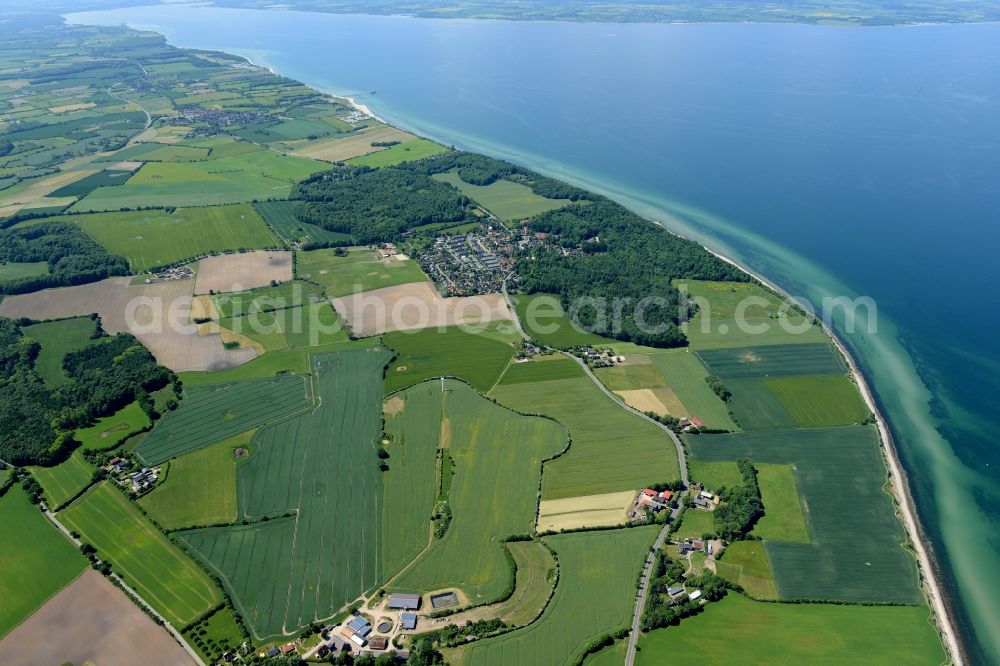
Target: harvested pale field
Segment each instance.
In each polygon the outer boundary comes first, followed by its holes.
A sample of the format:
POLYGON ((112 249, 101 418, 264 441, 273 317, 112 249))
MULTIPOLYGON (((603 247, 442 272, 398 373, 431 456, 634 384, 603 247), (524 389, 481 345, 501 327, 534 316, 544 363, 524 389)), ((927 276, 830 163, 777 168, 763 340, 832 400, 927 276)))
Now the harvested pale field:
POLYGON ((128 666, 139 663, 149 666, 171 666, 194 663, 192 659, 164 628, 157 625, 125 595, 96 571, 88 569, 77 579, 53 597, 28 619, 0 640, 0 653, 7 666, 33 666, 37 664, 92 663, 101 666, 128 666))
POLYGON ((622 356, 623 361, 621 365, 649 365, 653 363, 651 357, 647 354, 627 354, 622 356))
POLYGON ((438 293, 431 282, 427 281, 377 289, 332 299, 333 306, 343 318, 356 336, 369 336, 392 331, 415 330, 438 326, 443 327, 461 324, 472 325, 512 319, 502 294, 490 294, 471 297, 459 297, 443 298, 438 293))
POLYGON ((112 164, 109 168, 110 170, 117 171, 136 171, 145 163, 137 161, 122 161, 112 164))
POLYGON ((292 155, 332 162, 338 162, 385 149, 379 147, 371 146, 372 142, 406 141, 414 138, 413 135, 393 127, 382 126, 345 137, 326 140, 309 145, 294 151, 292 155))
POLYGON ((540 501, 538 524, 537 528, 539 532, 588 527, 613 526, 625 523, 628 507, 635 501, 636 491, 626 491, 540 501))
POLYGON ((244 253, 219 255, 205 258, 199 262, 195 285, 195 294, 206 294, 211 291, 220 292, 240 291, 269 285, 272 281, 283 282, 292 280, 292 257, 289 251, 256 251, 244 253))
POLYGON ((130 332, 142 341, 160 363, 176 371, 202 370, 209 371, 234 367, 257 357, 253 349, 226 350, 219 335, 199 335, 197 327, 189 322, 192 303, 191 280, 177 280, 130 286, 131 277, 119 277, 85 285, 45 290, 29 294, 10 296, 0 302, 0 316, 12 318, 25 317, 40 320, 86 315, 95 312, 101 316, 104 329, 109 333, 130 332))
POLYGON ((615 391, 629 406, 643 412, 651 411, 657 414, 681 417, 685 415, 686 411, 683 405, 671 388, 659 387, 651 389, 643 389, 621 390, 615 391))
POLYGON ((65 171, 49 176, 32 180, 9 188, 0 195, 0 209, 19 204, 23 207, 34 202, 67 185, 97 172, 99 169, 85 169, 77 171, 65 171))

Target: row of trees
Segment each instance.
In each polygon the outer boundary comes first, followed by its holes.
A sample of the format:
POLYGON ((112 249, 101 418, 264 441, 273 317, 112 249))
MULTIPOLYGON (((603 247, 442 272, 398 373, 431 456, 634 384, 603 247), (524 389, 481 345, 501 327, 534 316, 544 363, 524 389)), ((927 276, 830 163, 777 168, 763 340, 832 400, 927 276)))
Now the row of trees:
POLYGON ((743 459, 737 462, 744 483, 731 489, 723 488, 718 491, 722 501, 713 513, 717 535, 724 540, 733 541, 746 538, 760 517, 765 514, 757 478, 757 471, 749 460, 743 459))
POLYGON ((0 263, 15 262, 19 263, 46 262, 49 266, 46 274, 21 278, 0 283, 0 294, 27 293, 47 288, 82 284, 101 280, 111 276, 129 274, 129 267, 127 259, 112 254, 73 224, 62 222, 44 222, 37 224, 0 231, 0 263))
POLYGON ((299 220, 317 225, 327 230, 349 234, 360 244, 394 240, 407 230, 431 223, 464 221, 468 215, 469 200, 453 188, 419 173, 391 167, 376 170, 366 167, 334 166, 331 170, 314 175, 294 186, 293 197, 303 200, 294 207, 294 214, 299 220))

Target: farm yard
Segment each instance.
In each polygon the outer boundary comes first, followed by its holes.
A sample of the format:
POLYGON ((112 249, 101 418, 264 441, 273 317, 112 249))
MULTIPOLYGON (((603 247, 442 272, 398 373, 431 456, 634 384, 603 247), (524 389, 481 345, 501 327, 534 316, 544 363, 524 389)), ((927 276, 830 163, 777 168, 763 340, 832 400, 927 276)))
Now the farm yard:
POLYGON ((191 553, 221 575, 235 603, 258 638, 298 633, 301 628, 335 613, 339 608, 378 583, 381 575, 377 543, 381 535, 381 478, 375 453, 381 418, 381 368, 390 357, 383 348, 313 355, 312 367, 317 396, 321 397, 315 410, 261 429, 254 439, 254 455, 237 469, 238 515, 250 524, 179 532, 177 536, 191 553), (262 581, 259 571, 272 573, 262 581))
POLYGON ((537 195, 526 185, 502 179, 485 186, 470 184, 461 179, 457 171, 453 170, 431 176, 436 180, 450 184, 491 212, 502 221, 511 221, 527 219, 546 211, 562 207, 573 203, 567 199, 550 199, 537 195))
POLYGON ((87 570, 49 600, 27 620, 0 640, 0 649, 6 666, 35 666, 39 664, 82 664, 141 663, 145 666, 175 666, 192 662, 180 645, 127 597, 97 571, 87 570), (26 645, 33 646, 30 651, 22 649, 26 645))
POLYGON ((338 256, 335 249, 322 249, 299 252, 296 258, 296 277, 303 278, 320 285, 328 297, 332 298, 415 282, 426 282, 428 278, 414 260, 394 258, 382 259, 373 250, 365 248, 347 249, 346 256, 338 256))
POLYGON ((253 207, 246 204, 239 205, 180 208, 171 211, 155 210, 98 213, 51 218, 57 221, 73 222, 94 238, 113 254, 127 257, 134 272, 143 272, 214 252, 276 247, 277 242, 253 207))
POLYGON ((676 451, 668 436, 655 426, 627 412, 605 395, 586 377, 512 384, 499 383, 488 394, 504 405, 524 413, 539 414, 551 417, 568 428, 572 443, 568 451, 544 466, 542 499, 549 500, 630 490, 678 478, 679 474, 676 451))
POLYGON ((636 662, 641 666, 657 666, 662 663, 662 655, 669 654, 678 661, 697 660, 699 664, 726 666, 736 663, 826 664, 860 662, 888 666, 905 663, 935 666, 947 661, 928 617, 930 612, 923 606, 875 606, 800 604, 793 605, 755 602, 735 593, 730 593, 721 601, 713 604, 698 616, 684 620, 679 626, 655 630, 640 639, 636 662))
POLYGON ((149 465, 159 464, 177 456, 194 451, 226 438, 278 420, 307 409, 314 403, 308 378, 295 375, 283 375, 272 378, 185 388, 185 396, 178 408, 165 414, 158 425, 142 442, 136 452, 149 465))
POLYGON ((523 628, 507 634, 474 642, 465 647, 444 651, 449 663, 466 666, 496 666, 513 663, 553 666, 569 663, 582 654, 584 647, 589 641, 627 626, 634 603, 634 581, 656 533, 656 528, 636 528, 623 531, 604 531, 546 537, 544 541, 555 550, 560 572, 560 578, 554 596, 538 620, 523 628))
POLYGON ((67 527, 81 533, 81 539, 96 548, 100 557, 109 561, 118 574, 171 623, 183 626, 222 601, 222 593, 212 580, 161 533, 114 487, 104 482, 88 492, 59 514, 60 519, 67 527))
POLYGON ((794 464, 796 486, 808 511, 805 515, 811 543, 764 542, 781 598, 859 602, 876 601, 911 604, 921 602, 915 563, 909 552, 903 548, 904 532, 896 517, 892 500, 883 489, 887 472, 878 446, 877 431, 872 427, 853 426, 837 428, 776 430, 687 437, 688 445, 693 457, 710 461, 736 460, 746 456, 756 463, 794 464))
POLYGON ((3 574, 0 578, 0 638, 27 618, 47 600, 83 572, 88 564, 72 543, 51 524, 19 487, 13 487, 0 497, 0 513, 3 517, 4 537, 0 541, 0 558, 3 574))
POLYGON ((479 333, 468 332, 459 327, 448 327, 441 332, 434 327, 415 331, 387 333, 384 337, 385 344, 399 354, 386 372, 385 391, 389 393, 432 377, 441 376, 458 377, 468 382, 479 391, 486 392, 495 384, 506 368, 513 355, 513 334, 506 328, 499 330, 504 324, 492 324, 487 331, 479 333))
POLYGON ((207 294, 211 292, 230 292, 247 290, 270 285, 272 281, 285 282, 292 279, 292 253, 280 251, 257 251, 234 254, 225 254, 203 258, 198 265, 194 290, 196 294, 207 294))
MULTIPOLYGON (((454 380, 443 380, 445 394, 436 396, 415 390, 413 398, 441 402, 442 421, 436 434, 431 427, 422 430, 435 436, 439 448, 445 449, 455 462, 448 500, 453 516, 445 534, 387 586, 393 590, 406 591, 434 590, 450 586, 459 587, 473 602, 484 603, 496 599, 505 587, 508 565, 499 542, 505 536, 530 533, 533 525, 537 485, 525 481, 540 476, 542 459, 555 455, 565 446, 566 434, 563 428, 550 420, 523 416, 493 404, 465 384, 454 380), (494 502, 495 497, 504 497, 503 503, 494 502)), ((404 403, 412 401, 408 390, 401 395, 404 403)))

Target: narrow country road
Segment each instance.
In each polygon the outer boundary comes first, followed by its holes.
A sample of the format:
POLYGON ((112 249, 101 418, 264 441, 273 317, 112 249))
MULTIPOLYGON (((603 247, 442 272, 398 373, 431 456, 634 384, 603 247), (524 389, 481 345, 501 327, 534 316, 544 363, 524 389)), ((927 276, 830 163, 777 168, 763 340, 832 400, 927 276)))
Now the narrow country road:
MULTIPOLYGON (((678 510, 672 510, 670 520, 660 530, 652 550, 647 556, 640 580, 629 637, 625 666, 633 666, 640 629, 641 618, 645 605, 650 576, 655 560, 655 554, 664 544, 670 523, 676 518, 678 510)), ((677 434, 667 426, 628 405, 604 386, 592 371, 585 361, 567 352, 559 351, 565 356, 575 361, 600 390, 610 399, 627 411, 653 424, 665 432, 675 446, 681 479, 686 487, 689 484, 684 447, 677 434)), ((507 289, 507 280, 503 282, 502 292, 516 327, 523 338, 529 338, 522 326, 507 289)))
MULTIPOLYGON (((112 573, 110 577, 114 579, 125 593, 130 596, 151 615, 159 620, 164 628, 168 631, 189 655, 195 664, 206 666, 201 658, 188 644, 177 629, 176 629, 133 589, 128 586, 117 574, 112 573)), ((60 522, 54 513, 45 506, 44 515, 78 548, 82 545, 81 541, 73 536, 71 532, 60 522)))

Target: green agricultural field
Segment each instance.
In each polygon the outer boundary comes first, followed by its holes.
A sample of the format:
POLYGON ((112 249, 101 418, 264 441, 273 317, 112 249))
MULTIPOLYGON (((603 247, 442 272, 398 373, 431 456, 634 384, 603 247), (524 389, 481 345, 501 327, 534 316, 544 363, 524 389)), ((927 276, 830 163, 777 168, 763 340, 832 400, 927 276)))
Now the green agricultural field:
POLYGON ((700 537, 706 534, 715 534, 714 512, 692 508, 687 508, 683 514, 682 521, 676 533, 678 537, 700 537))
POLYGON ((858 387, 846 375, 828 375, 773 378, 763 380, 765 386, 775 395, 791 416, 796 424, 801 427, 822 427, 857 424, 863 421, 870 413, 860 394, 858 387))
POLYGON ((339 317, 328 301, 318 301, 304 306, 271 311, 254 312, 248 315, 220 320, 219 324, 224 327, 260 343, 269 352, 291 348, 296 349, 349 341, 349 337, 347 331, 339 317))
POLYGON ((413 561, 428 544, 430 536, 430 518, 438 492, 436 453, 441 435, 442 392, 439 382, 424 382, 390 398, 384 409, 386 431, 392 435, 390 443, 386 445, 388 470, 383 473, 381 559, 383 575, 388 578, 413 561))
POLYGON ((635 580, 656 533, 656 527, 611 531, 604 531, 546 537, 545 541, 556 551, 560 569, 560 577, 555 594, 539 619, 528 626, 500 636, 475 642, 457 650, 448 650, 446 656, 450 664, 474 666, 499 666, 503 664, 530 664, 538 666, 553 666, 573 663, 590 641, 628 626, 635 601, 635 580))
POLYGON ((46 503, 49 508, 53 510, 71 499, 88 485, 93 479, 95 468, 84 460, 82 456, 82 449, 77 449, 64 461, 54 467, 30 467, 29 469, 43 489, 46 503))
POLYGON ((348 160, 348 164, 378 168, 426 158, 446 151, 447 149, 440 145, 426 139, 417 138, 401 143, 379 151, 348 160))
POLYGON ((532 361, 519 363, 515 362, 508 366, 500 381, 500 385, 505 385, 564 379, 572 379, 585 377, 584 371, 576 362, 561 356, 545 357, 532 361))
POLYGON ((853 602, 878 601, 913 604, 921 602, 914 557, 901 546, 907 537, 896 516, 892 499, 883 489, 887 481, 887 472, 880 452, 877 430, 873 427, 852 426, 839 428, 775 430, 687 437, 687 441, 692 457, 711 461, 734 460, 746 457, 757 463, 790 464, 794 466, 796 488, 802 499, 811 543, 792 543, 764 541, 781 598, 847 601, 853 602))
POLYGON ((699 306, 699 310, 691 321, 682 325, 693 349, 719 349, 754 346, 826 343, 828 339, 823 329, 796 311, 782 307, 782 299, 758 285, 746 283, 712 282, 677 280, 674 285, 689 292, 699 306))
POLYGON ((583 661, 583 666, 620 666, 625 663, 627 652, 627 641, 623 640, 618 640, 611 646, 603 649, 595 654, 591 654, 583 661))
POLYGON ((107 559, 118 574, 171 623, 182 627, 222 601, 222 594, 211 578, 152 525, 117 489, 106 482, 97 486, 60 514, 60 518, 67 527, 81 533, 81 539, 97 548, 99 557, 107 559))
MULTIPOLYGON (((392 589, 426 591, 459 586, 476 604, 496 600, 506 586, 508 564, 498 542, 505 536, 531 533, 534 523, 538 486, 531 480, 540 477, 542 460, 559 452, 566 444, 566 430, 550 420, 518 415, 485 399, 464 383, 446 379, 444 395, 436 395, 442 416, 438 433, 424 428, 455 460, 449 502, 453 515, 449 530, 389 585, 392 589)), ((415 396, 433 404, 435 395, 415 390, 415 396)), ((401 397, 407 402, 410 392, 404 392, 401 397)), ((441 382, 430 382, 440 391, 441 382)))
POLYGON ((530 295, 518 295, 513 297, 517 315, 527 335, 543 344, 559 348, 566 348, 581 345, 605 345, 614 341, 598 335, 577 329, 563 308, 557 296, 550 294, 534 294, 530 295))
POLYGON ((716 563, 717 574, 741 586, 751 597, 761 599, 776 599, 778 595, 772 572, 763 543, 755 540, 735 541, 723 551, 721 560, 716 563))
POLYGON ((744 483, 736 462, 711 462, 689 457, 687 459, 690 477, 694 481, 703 483, 708 491, 716 491, 721 487, 733 488, 744 483))
POLYGON ((378 545, 381 534, 382 481, 376 451, 381 425, 381 369, 390 357, 384 348, 375 348, 311 356, 315 394, 321 398, 313 410, 261 429, 254 438, 255 454, 237 469, 238 516, 250 524, 179 532, 177 536, 192 553, 221 576, 236 606, 258 638, 299 632, 301 628, 328 617, 364 591, 372 589, 382 578, 378 545))
POLYGON ((758 472, 758 483, 766 514, 759 519, 753 530, 753 535, 767 540, 808 543, 809 537, 802 505, 796 485, 794 471, 790 465, 759 463, 755 465, 758 472))
POLYGON ((218 294, 211 298, 221 318, 236 317, 256 312, 306 306, 321 299, 321 291, 317 286, 300 280, 295 280, 271 287, 263 287, 246 291, 218 294))
POLYGON ((580 378, 497 385, 489 394, 499 402, 523 413, 540 414, 554 418, 569 430, 572 442, 568 451, 544 466, 542 499, 556 499, 637 489, 649 484, 680 478, 676 451, 667 434, 654 425, 624 410, 617 401, 608 397, 586 376, 580 378))
POLYGON ((458 377, 468 382, 481 392, 487 392, 497 382, 513 355, 512 334, 498 333, 498 325, 491 325, 489 332, 479 333, 466 332, 459 326, 448 327, 442 331, 436 328, 429 328, 416 331, 394 332, 384 335, 384 343, 399 354, 386 372, 385 389, 387 393, 406 387, 431 377, 442 376, 458 377))
POLYGON ((312 405, 309 383, 303 376, 283 375, 267 379, 185 388, 185 396, 178 408, 165 414, 154 429, 140 444, 136 453, 148 464, 159 464, 167 460, 253 428, 270 423, 306 409, 312 405))
POLYGON ((515 590, 511 597, 495 608, 499 615, 506 622, 515 626, 526 626, 535 619, 546 604, 555 579, 557 564, 548 548, 538 541, 517 541, 507 543, 507 547, 515 561, 516 569, 515 590))
POLYGON ((138 402, 133 402, 113 414, 99 419, 91 426, 76 430, 73 437, 82 444, 80 450, 106 450, 116 446, 129 435, 140 431, 150 424, 149 416, 144 412, 138 402))
POLYGON ((528 186, 502 179, 485 186, 470 184, 461 179, 456 170, 434 175, 434 179, 452 185, 503 221, 514 221, 533 217, 543 212, 568 205, 573 202, 567 199, 550 199, 537 195, 528 186))
POLYGON ((329 231, 318 226, 298 220, 294 215, 293 211, 297 202, 291 201, 270 201, 253 204, 255 208, 278 238, 288 243, 349 243, 353 241, 350 235, 338 232, 329 231))
POLYGON ((95 334, 97 322, 89 317, 76 317, 69 319, 40 323, 23 328, 24 333, 35 340, 41 345, 41 349, 35 361, 35 368, 47 384, 55 386, 68 381, 62 370, 62 362, 67 353, 80 350, 95 342, 91 336, 95 334))
POLYGON ((401 261, 394 258, 382 259, 372 250, 364 248, 356 248, 348 251, 347 256, 337 256, 335 249, 323 249, 298 252, 296 259, 296 276, 316 283, 322 286, 327 296, 331 298, 348 295, 360 291, 365 291, 415 282, 421 282, 429 280, 416 262, 408 259, 401 261))
POLYGON ((206 160, 209 156, 209 148, 181 145, 177 145, 150 143, 133 145, 117 153, 113 156, 120 161, 134 160, 148 162, 188 162, 206 160))
POLYGON ((726 380, 744 378, 783 377, 805 375, 837 375, 846 373, 847 369, 835 348, 830 344, 773 345, 769 346, 699 351, 698 355, 708 368, 710 373, 726 380))
POLYGON ((671 655, 671 661, 696 663, 708 666, 729 666, 748 663, 797 665, 802 664, 837 664, 860 663, 889 666, 904 664, 938 666, 947 660, 929 618, 929 610, 924 606, 906 607, 809 604, 797 605, 756 602, 731 592, 722 601, 712 604, 701 614, 684 620, 679 626, 655 630, 640 639, 636 662, 640 666, 661 666, 663 655, 671 655))
POLYGON ((111 187, 124 184, 132 175, 132 171, 126 170, 102 170, 75 181, 50 193, 49 197, 57 198, 68 197, 83 197, 99 187, 111 187))
POLYGON ((132 208, 154 206, 160 207, 239 203, 255 200, 287 199, 293 182, 328 168, 327 164, 306 159, 281 155, 272 151, 261 151, 224 158, 197 162, 153 162, 145 164, 123 186, 98 188, 72 207, 73 212, 117 210, 123 207, 132 208))
POLYGON ((0 541, 0 602, 0 638, 28 617, 46 601, 79 575, 87 567, 87 562, 69 540, 59 532, 29 500, 20 487, 13 487, 0 497, 0 513, 3 517, 4 536, 0 541))
MULTIPOLYGON (((310 348, 291 349, 269 352, 237 367, 212 372, 200 371, 183 372, 179 374, 186 388, 200 387, 233 382, 241 382, 264 379, 272 379, 279 375, 293 374, 300 375, 310 373, 310 355, 313 353, 339 351, 371 347, 380 343, 380 338, 373 337, 357 340, 325 341, 327 336, 322 336, 319 344, 310 348)), ((339 334, 332 337, 339 340, 339 334)))
POLYGON ((730 404, 734 416, 743 430, 754 430, 774 428, 788 428, 797 426, 796 421, 775 394, 771 392, 761 379, 754 378, 724 379, 725 386, 733 393, 730 404))
POLYGON ((642 389, 660 389, 668 387, 666 382, 659 370, 652 362, 650 356, 638 356, 637 358, 646 360, 646 363, 632 363, 603 368, 595 368, 594 373, 606 387, 613 391, 622 391, 642 389))
POLYGON ((139 501, 140 506, 159 524, 166 529, 172 529, 234 522, 237 514, 236 489, 236 472, 238 461, 235 452, 238 448, 250 450, 250 441, 255 431, 251 430, 225 439, 206 447, 171 460, 167 477, 151 492, 143 496, 139 501))
POLYGON ((707 427, 716 429, 733 430, 737 429, 729 415, 727 405, 711 389, 705 380, 709 373, 696 355, 685 350, 674 350, 651 354, 652 361, 688 412, 685 416, 701 418, 707 427))
POLYGON ((42 261, 40 262, 10 262, 0 264, 0 282, 5 282, 7 281, 47 274, 48 270, 48 262, 42 261))
POLYGON ((59 217, 53 219, 74 223, 99 242, 113 254, 127 257, 133 270, 139 273, 157 267, 169 265, 214 251, 227 251, 276 247, 278 242, 251 205, 242 205, 181 208, 172 211, 154 210, 100 213, 59 217))

